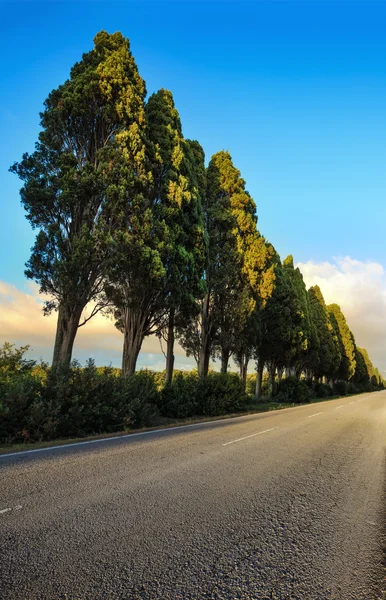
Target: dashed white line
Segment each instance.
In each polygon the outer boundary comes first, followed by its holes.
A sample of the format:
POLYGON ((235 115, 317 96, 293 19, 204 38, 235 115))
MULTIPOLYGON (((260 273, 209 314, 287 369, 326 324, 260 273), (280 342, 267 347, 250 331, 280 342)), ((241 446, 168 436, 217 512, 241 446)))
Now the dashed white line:
POLYGON ((346 405, 341 405, 335 408, 337 410, 344 407, 346 405))
POLYGON ((354 401, 348 403, 351 404, 349 405, 354 404, 354 401))
POLYGON ((22 507, 22 505, 17 505, 17 506, 5 508, 0 510, 0 515, 3 514, 4 514, 13 510, 20 510, 22 507))
POLYGON ((274 430, 275 429, 279 428, 277 427, 273 427, 275 428, 272 428, 255 433, 241 438, 224 443, 222 446, 227 446, 231 444, 235 443, 254 437, 262 434, 267 433, 274 430))
POLYGON ((324 414, 321 412, 317 413, 316 413, 309 416, 306 418, 312 418, 319 415, 324 414))

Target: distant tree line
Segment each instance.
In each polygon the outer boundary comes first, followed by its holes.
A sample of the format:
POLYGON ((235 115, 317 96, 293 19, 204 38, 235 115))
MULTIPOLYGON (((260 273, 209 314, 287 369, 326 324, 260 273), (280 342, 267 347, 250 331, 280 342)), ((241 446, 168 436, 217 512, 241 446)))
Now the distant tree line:
POLYGON ((50 296, 43 311, 59 313, 51 371, 70 365, 77 330, 101 310, 114 315, 116 327, 123 333, 122 375, 133 375, 144 338, 153 334, 164 340, 166 351, 166 384, 172 382, 175 340, 197 361, 199 379, 207 377, 211 359, 220 360, 222 374, 227 372, 231 356, 239 367, 242 381, 246 382, 248 365, 254 360, 257 372, 255 394, 260 397, 264 370, 269 374, 272 390, 284 374, 322 382, 348 381, 362 386, 384 384, 366 351, 358 347, 338 304, 326 305, 318 285, 307 290, 300 270, 295 267, 291 255, 282 262, 276 250, 257 230, 256 205, 228 151, 221 151, 212 156, 207 167, 200 143, 183 137, 180 118, 170 91, 162 89, 146 98, 146 87, 132 55, 127 37, 102 31, 95 36, 93 49, 72 67, 69 79, 48 95, 41 116, 41 130, 35 151, 10 168, 22 179, 21 199, 29 221, 38 232, 25 275, 39 283, 41 292, 50 296), (82 317, 87 304, 93 307, 87 319, 82 317))

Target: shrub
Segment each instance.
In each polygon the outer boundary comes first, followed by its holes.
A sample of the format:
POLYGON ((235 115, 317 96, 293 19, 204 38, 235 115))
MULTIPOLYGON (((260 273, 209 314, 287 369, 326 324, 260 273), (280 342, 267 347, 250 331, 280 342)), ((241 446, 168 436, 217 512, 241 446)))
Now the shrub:
POLYGON ((333 391, 335 395, 344 396, 346 396, 348 392, 348 383, 344 381, 339 381, 335 382, 333 387, 333 391))
POLYGON ((225 374, 217 373, 212 373, 203 379, 198 381, 197 388, 198 409, 200 414, 211 416, 219 415, 231 412, 235 412, 243 409, 248 404, 248 396, 244 388, 244 384, 237 374, 229 373, 225 374))
POLYGON ((159 406, 162 415, 174 418, 186 418, 197 414, 198 409, 197 392, 197 374, 189 373, 177 372, 173 379, 172 383, 166 386, 161 390, 159 398, 159 406))
POLYGON ((36 363, 35 361, 26 359, 24 356, 29 349, 28 345, 17 348, 12 344, 5 342, 3 346, 0 349, 0 381, 10 380, 20 374, 31 372, 36 363))
POLYGON ((152 373, 154 380, 154 382, 158 390, 160 390, 163 388, 165 381, 166 372, 164 369, 163 371, 155 372, 152 373))
POLYGON ((348 385, 348 394, 356 394, 360 393, 360 389, 357 385, 352 382, 351 381, 348 385))
POLYGON ((122 412, 124 416, 125 424, 134 427, 149 426, 155 424, 159 417, 159 411, 157 405, 159 401, 159 394, 154 376, 155 374, 146 370, 142 370, 119 380, 120 385, 117 389, 117 400, 121 407, 122 412))
POLYGON ((312 391, 309 387, 306 382, 295 377, 288 377, 281 380, 277 385, 274 400, 278 402, 285 402, 302 403, 309 402, 313 395, 312 391))
POLYGON ((9 381, 0 382, 0 440, 7 442, 45 439, 54 435, 55 427, 56 406, 54 402, 46 399, 44 383, 39 378, 34 376, 29 372, 23 372, 9 381))
POLYGON ((57 428, 59 436, 79 436, 94 433, 117 431, 128 426, 137 427, 151 425, 158 415, 157 402, 158 394, 152 373, 143 370, 128 377, 118 377, 115 370, 108 366, 102 370, 96 368, 91 359, 83 370, 74 362, 69 372, 56 375, 50 390, 52 395, 60 400, 60 408, 57 428))
POLYGON ((329 385, 322 383, 315 383, 313 387, 314 394, 316 398, 326 398, 332 395, 333 391, 331 387, 329 385))

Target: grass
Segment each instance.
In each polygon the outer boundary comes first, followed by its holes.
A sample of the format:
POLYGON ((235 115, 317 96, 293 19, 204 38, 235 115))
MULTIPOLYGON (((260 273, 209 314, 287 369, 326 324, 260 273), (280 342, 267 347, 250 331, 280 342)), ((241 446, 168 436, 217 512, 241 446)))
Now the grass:
POLYGON ((0 446, 0 454, 4 454, 34 449, 47 448, 63 445, 71 445, 72 443, 102 439, 119 437, 125 435, 155 430, 172 428, 177 426, 193 424, 204 423, 219 420, 223 420, 246 415, 297 407, 309 404, 318 403, 333 400, 341 396, 331 396, 327 398, 317 398, 313 399, 307 404, 278 402, 272 401, 253 403, 249 404, 247 409, 239 412, 211 417, 193 417, 185 419, 176 419, 164 418, 160 420, 158 424, 153 427, 149 427, 137 429, 126 430, 114 433, 107 433, 75 438, 65 438, 54 440, 41 442, 5 444, 0 446))

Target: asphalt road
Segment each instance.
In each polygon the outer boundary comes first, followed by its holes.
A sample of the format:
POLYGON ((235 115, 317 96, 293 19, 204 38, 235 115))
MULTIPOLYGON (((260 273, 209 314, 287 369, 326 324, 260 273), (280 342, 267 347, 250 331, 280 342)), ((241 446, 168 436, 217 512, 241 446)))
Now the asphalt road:
POLYGON ((0 599, 171 599, 188 598, 232 599, 377 600, 386 588, 384 567, 386 402, 386 391, 274 412, 103 442, 0 458, 0 599))

